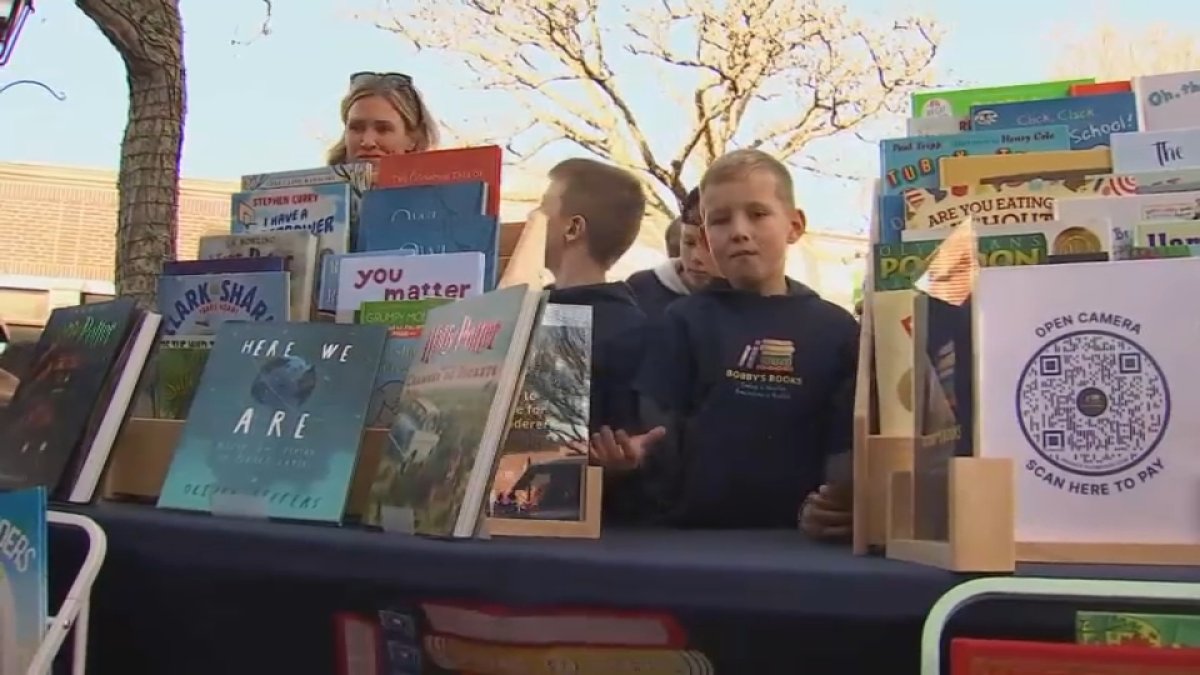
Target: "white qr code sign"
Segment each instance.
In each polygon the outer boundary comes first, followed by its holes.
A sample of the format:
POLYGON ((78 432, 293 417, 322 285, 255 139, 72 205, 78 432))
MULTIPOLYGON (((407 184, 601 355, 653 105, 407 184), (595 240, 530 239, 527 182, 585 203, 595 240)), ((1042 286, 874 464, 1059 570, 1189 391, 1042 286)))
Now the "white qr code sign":
POLYGON ((977 315, 975 339, 978 455, 1013 458, 1016 470, 1017 540, 1025 542, 1177 544, 1200 544, 1200 384, 1200 305, 1188 294, 1200 286, 1200 258, 1087 263, 984 269, 980 273, 973 301, 977 315))

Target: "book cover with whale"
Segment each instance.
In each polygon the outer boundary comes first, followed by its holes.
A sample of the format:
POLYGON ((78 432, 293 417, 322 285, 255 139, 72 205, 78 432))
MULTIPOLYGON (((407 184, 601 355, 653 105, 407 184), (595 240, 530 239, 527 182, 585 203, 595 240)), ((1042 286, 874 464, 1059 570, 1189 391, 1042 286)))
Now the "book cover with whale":
POLYGON ((365 426, 365 416, 387 334, 385 326, 314 323, 259 323, 237 322, 222 325, 200 381, 157 505, 164 508, 336 523, 342 518, 365 426))

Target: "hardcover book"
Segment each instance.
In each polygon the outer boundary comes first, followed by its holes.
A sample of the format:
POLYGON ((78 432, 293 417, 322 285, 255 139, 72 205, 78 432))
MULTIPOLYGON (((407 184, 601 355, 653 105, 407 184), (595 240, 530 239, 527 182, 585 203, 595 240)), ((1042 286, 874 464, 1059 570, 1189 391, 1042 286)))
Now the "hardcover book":
POLYGON ((1136 95, 1140 118, 1140 128, 1147 131, 1156 131, 1194 127, 1200 116, 1200 71, 1189 71, 1133 77, 1133 90, 1136 95))
MULTIPOLYGON (((244 321, 261 322, 288 321, 290 312, 290 272, 257 272, 255 273, 199 274, 183 276, 163 276, 159 277, 158 308, 163 317, 162 333, 167 336, 182 335, 212 335, 226 321, 244 321)), ((204 261, 209 262, 233 262, 229 261, 204 261)))
POLYGON ((26 675, 45 634, 48 618, 48 568, 47 561, 48 539, 46 515, 46 490, 40 487, 0 493, 0 539, 4 544, 0 549, 0 672, 4 675, 26 675))
POLYGON ((1173 650, 1142 646, 1082 645, 1063 643, 953 638, 950 648, 950 675, 1058 675, 1182 675, 1200 671, 1200 650, 1190 649, 1173 650))
POLYGON ((542 294, 521 284, 430 310, 418 356, 411 366, 402 393, 401 408, 394 421, 370 494, 365 521, 385 529, 448 537, 473 537, 482 516, 495 468, 496 456, 507 429, 524 370, 526 354, 540 310, 542 294))
POLYGON ((173 336, 160 339, 154 361, 154 374, 150 383, 150 416, 159 419, 186 419, 199 382, 215 340, 214 336, 173 336))
POLYGON ((1022 101, 1029 101, 1061 98, 1069 95, 1070 86, 1094 83, 1094 78, 1031 83, 993 87, 930 91, 913 94, 911 100, 913 117, 952 117, 961 121, 960 129, 970 130, 971 107, 979 105, 986 105, 1022 101))
POLYGON ((241 191, 252 191, 281 188, 292 188, 328 184, 345 184, 349 190, 348 212, 349 230, 349 250, 354 250, 356 246, 360 210, 362 197, 373 186, 375 167, 369 162, 325 166, 313 168, 260 174, 244 175, 241 182, 241 191))
POLYGON ((1177 246, 1195 246, 1200 245, 1200 220, 1193 219, 1180 221, 1160 220, 1144 221, 1136 224, 1133 229, 1133 246, 1141 248, 1163 248, 1177 246))
POLYGON ((881 175, 884 179, 885 193, 896 193, 910 188, 935 187, 939 186, 938 161, 942 156, 954 156, 1066 150, 1071 149, 1067 126, 1061 124, 1036 127, 1027 127, 1016 130, 991 130, 933 136, 887 139, 880 142, 881 175))
MULTIPOLYGON (((925 272, 930 259, 955 228, 948 227, 921 231, 920 234, 929 234, 928 238, 895 244, 879 244, 874 247, 874 278, 877 292, 910 290, 925 272)), ((1031 224, 989 226, 981 229, 977 238, 979 266, 1007 266, 1045 264, 1050 260, 1050 249, 1045 232, 1038 227, 1043 223, 1031 224), (996 229, 996 235, 988 235, 992 228, 996 229)))
POLYGON ((873 294, 873 323, 875 343, 875 363, 879 410, 879 434, 886 436, 915 436, 917 429, 915 422, 915 392, 913 378, 913 366, 914 358, 912 328, 915 292, 909 289, 880 291, 873 294))
POLYGON ((957 186, 947 189, 934 188, 909 190, 904 193, 905 225, 899 239, 906 240, 910 233, 930 228, 951 226, 971 216, 978 225, 989 226, 999 224, 1036 222, 1053 218, 1055 202, 1059 200, 1092 195, 1118 196, 1135 194, 1136 187, 1129 180, 1115 176, 1099 176, 1080 179, 1058 180, 1031 179, 1020 181, 957 186))
POLYGON ((380 188, 438 185, 463 182, 482 182, 487 185, 485 215, 499 217, 501 189, 502 149, 495 145, 459 148, 404 154, 393 154, 381 158, 376 169, 375 187, 380 188))
POLYGON ((484 256, 476 251, 444 254, 412 255, 382 253, 374 256, 348 257, 340 259, 338 279, 336 315, 338 323, 348 323, 353 321, 354 314, 364 302, 442 298, 453 300, 476 296, 483 292, 484 256))
POLYGON ((1116 198, 1097 196, 1055 200, 1055 211, 1058 221, 1081 221, 1107 218, 1112 229, 1108 247, 1113 260, 1127 259, 1131 253, 1134 226, 1140 222, 1163 220, 1174 221, 1200 218, 1200 191, 1192 192, 1141 194, 1116 198))
POLYGON ((386 327, 321 323, 236 323, 222 325, 203 373, 158 502, 158 507, 286 519, 340 523, 365 427, 365 418, 387 333, 386 327))
POLYGON ((399 408, 405 379, 415 353, 420 344, 424 325, 429 310, 452 301, 444 298, 430 298, 425 300, 364 302, 356 318, 356 323, 388 326, 389 333, 380 366, 375 378, 375 383, 367 416, 367 427, 389 429, 399 408))
POLYGON ((978 130, 1017 129, 1065 122, 1069 128, 1070 150, 1083 150, 1110 145, 1110 135, 1138 131, 1136 99, 1132 93, 1116 93, 1094 96, 1076 97, 971 106, 972 129, 978 130))
POLYGON ((495 518, 532 520, 581 521, 585 516, 585 480, 589 443, 589 410, 592 364, 592 307, 547 303, 532 343, 523 386, 517 400, 491 488, 489 515, 495 518))
POLYGON ((290 276, 291 316, 297 320, 310 319, 315 303, 317 290, 316 273, 318 238, 307 231, 280 231, 260 234, 211 235, 201 237, 199 241, 198 259, 205 260, 275 257, 283 259, 290 276))
POLYGON ((0 432, 0 489, 19 489, 43 485, 54 494, 65 481, 68 465, 89 447, 94 433, 93 411, 107 405, 106 394, 110 388, 113 364, 119 362, 128 337, 141 318, 135 304, 130 298, 108 302, 54 309, 36 346, 29 366, 7 410, 0 432))
POLYGON ((1194 440, 1200 433, 1200 417, 1189 413, 1200 404, 1200 374, 1192 346, 1200 340, 1200 325, 1191 312, 1181 312, 1177 303, 1157 301, 1158 294, 1200 285, 1200 258, 1127 261, 1121 264, 1042 265, 1021 269, 996 267, 981 270, 975 296, 977 377, 988 384, 977 391, 979 455, 1012 459, 1015 466, 1016 537, 1018 541, 1165 544, 1200 544, 1200 510, 1195 509, 1196 485, 1200 483, 1200 455, 1194 451, 1194 440))
POLYGON ((234 257, 218 259, 202 260, 165 261, 163 265, 161 276, 185 276, 223 274, 238 274, 262 272, 284 272, 288 271, 286 258, 275 256, 266 257, 234 257))
POLYGON ((955 157, 945 157, 940 160, 940 181, 942 189, 948 189, 958 186, 991 183, 995 184, 1033 180, 1079 180, 1112 173, 1111 153, 1108 147, 1098 147, 1090 150, 1077 150, 1011 154, 1007 155, 971 155, 955 157))
POLYGON ((1113 135, 1111 147, 1114 171, 1127 174, 1150 173, 1162 171, 1195 170, 1200 168, 1200 127, 1153 132, 1142 132, 1113 135))

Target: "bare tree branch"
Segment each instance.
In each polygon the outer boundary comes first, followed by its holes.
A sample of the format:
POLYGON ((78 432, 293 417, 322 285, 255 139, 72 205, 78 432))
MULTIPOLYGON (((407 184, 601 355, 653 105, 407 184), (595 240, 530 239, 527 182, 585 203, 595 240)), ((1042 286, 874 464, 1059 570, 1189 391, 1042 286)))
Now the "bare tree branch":
POLYGON ((260 0, 264 6, 264 16, 259 28, 248 40, 240 40, 236 38, 231 40, 231 45, 236 46, 246 46, 254 42, 260 37, 270 36, 271 32, 271 23, 273 15, 273 7, 272 0, 260 0))
POLYGON ((450 0, 421 4, 384 0, 385 10, 372 21, 421 49, 454 54, 470 67, 480 87, 510 92, 525 115, 504 144, 517 161, 528 162, 561 143, 635 171, 645 184, 653 217, 673 214, 700 170, 734 147, 758 147, 803 170, 822 171, 822 167, 805 159, 811 142, 845 133, 853 134, 876 119, 903 112, 912 91, 931 86, 940 33, 933 21, 920 17, 858 17, 834 0, 798 0, 789 4, 770 0, 642 0, 450 0), (672 133, 650 132, 651 125, 661 125, 665 113, 672 133), (651 93, 635 88, 646 81, 658 82, 651 93))

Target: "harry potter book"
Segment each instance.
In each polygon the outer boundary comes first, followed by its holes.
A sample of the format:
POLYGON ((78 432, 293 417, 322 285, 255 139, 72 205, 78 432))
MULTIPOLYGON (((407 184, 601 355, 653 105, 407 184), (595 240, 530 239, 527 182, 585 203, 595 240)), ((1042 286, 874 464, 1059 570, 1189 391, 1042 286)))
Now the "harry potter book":
POLYGON ((476 532, 495 467, 497 453, 504 440, 523 375, 527 350, 540 312, 542 294, 523 284, 438 307, 429 312, 419 351, 409 371, 401 397, 400 410, 394 420, 364 516, 367 523, 389 530, 448 537, 471 537, 476 532))
POLYGON ((286 519, 340 522, 361 443, 367 409, 388 330, 383 326, 312 323, 236 323, 223 324, 209 357, 159 499, 158 507, 286 519))

